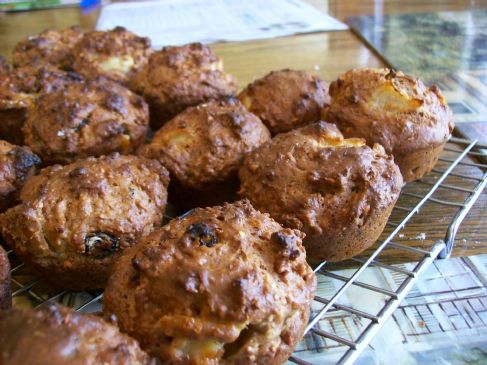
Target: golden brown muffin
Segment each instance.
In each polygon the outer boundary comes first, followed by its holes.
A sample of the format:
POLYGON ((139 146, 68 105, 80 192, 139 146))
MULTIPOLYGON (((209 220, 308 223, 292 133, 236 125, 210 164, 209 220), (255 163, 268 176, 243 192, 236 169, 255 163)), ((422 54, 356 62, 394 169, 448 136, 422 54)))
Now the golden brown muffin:
POLYGON ((329 105, 330 98, 328 92, 329 85, 318 77, 304 71, 284 69, 279 71, 274 71, 248 85, 238 96, 247 109, 258 116, 270 130, 273 135, 283 132, 320 120, 321 111, 329 105))
POLYGON ((59 163, 63 164, 72 162, 76 159, 107 154, 116 151, 125 154, 131 153, 144 142, 148 129, 148 107, 141 97, 133 93, 119 84, 102 78, 81 83, 71 84, 60 90, 39 96, 24 125, 23 130, 26 145, 30 146, 35 153, 39 154, 45 164, 59 163))
POLYGON ((94 78, 101 75, 121 83, 126 83, 135 71, 147 62, 148 57, 151 52, 149 38, 144 37, 140 37, 122 27, 117 27, 109 31, 95 31, 87 32, 82 39, 76 46, 73 51, 74 58, 73 69, 88 78, 94 78))
POLYGON ((157 129, 170 119, 188 107, 197 105, 210 100, 232 95, 236 92, 236 82, 234 77, 223 72, 223 63, 213 52, 210 48, 199 43, 195 43, 177 47, 166 47, 150 56, 149 61, 135 76, 131 83, 131 89, 142 95, 149 104, 151 112, 151 124, 153 128, 157 129))
POLYGON ((19 192, 27 178, 35 174, 38 166, 41 162, 40 158, 31 151, 28 147, 22 146, 22 147, 13 145, 5 141, 0 140, 0 212, 4 211, 11 206, 17 203, 19 192))
POLYGON ((223 100, 210 102, 186 109, 158 130, 150 144, 143 146, 140 152, 144 156, 157 159, 169 170, 173 178, 171 188, 175 195, 170 195, 171 201, 177 205, 186 208, 192 205, 198 205, 202 206, 222 203, 228 199, 234 198, 238 187, 237 172, 244 155, 262 144, 270 140, 270 134, 259 118, 247 111, 237 99, 230 98, 223 100))
POLYGON ((64 69, 70 69, 72 62, 72 48, 83 38, 83 32, 77 25, 66 29, 54 30, 46 30, 34 36, 29 36, 20 41, 15 47, 12 54, 12 63, 16 67, 41 63, 46 63, 64 69))
POLYGON ((282 364, 290 355, 302 336, 309 317, 309 306, 312 301, 317 279, 306 261, 306 254, 301 242, 304 235, 299 230, 285 229, 268 216, 253 209, 248 201, 241 201, 234 204, 194 210, 183 218, 177 218, 145 239, 141 244, 126 252, 116 263, 104 296, 104 313, 108 316, 115 314, 121 329, 139 340, 142 347, 165 363, 194 365, 213 364, 282 364))
MULTIPOLYGON (((10 308, 12 303, 11 296, 11 291, 10 286, 11 282, 10 271, 10 265, 7 253, 0 245, 0 311, 6 309, 10 308)), ((0 344, 2 343, 0 340, 0 344)))
POLYGON ((40 174, 28 179, 21 192, 21 203, 0 216, 0 225, 4 239, 24 261, 28 263, 46 280, 58 287, 70 290, 86 290, 104 287, 113 262, 124 249, 133 245, 141 238, 162 224, 167 196, 168 172, 156 161, 134 156, 123 156, 116 153, 105 157, 84 159, 65 166, 56 165, 41 170, 40 174))
POLYGON ((6 64, 0 73, 0 138, 19 145, 23 145, 23 135, 21 129, 27 117, 28 112, 34 105, 35 99, 39 94, 52 92, 63 88, 72 83, 79 83, 83 81, 82 77, 73 72, 66 72, 49 65, 24 66, 10 70, 6 64))
POLYGON ((155 361, 150 358, 139 346, 135 340, 120 332, 117 327, 94 315, 77 313, 67 308, 49 302, 38 310, 14 309, 6 311, 0 311, 0 364, 5 365, 99 365, 155 365, 155 361))
POLYGON ((365 139, 370 146, 376 143, 382 144, 388 154, 392 154, 401 171, 405 181, 412 181, 420 178, 431 170, 435 164, 454 127, 452 113, 436 85, 428 88, 418 79, 389 69, 353 69, 342 75, 330 85, 331 104, 327 116, 329 121, 335 123, 346 137, 359 137, 365 139))
POLYGON ((277 136, 271 142, 256 149, 245 158, 239 173, 241 184, 240 194, 248 198, 257 209, 269 213, 272 217, 285 226, 302 230, 306 235, 304 242, 308 256, 319 260, 338 261, 354 256, 374 243, 381 233, 400 192, 403 183, 401 175, 391 156, 387 155, 379 144, 371 148, 366 146, 364 140, 355 138, 345 139, 335 126, 321 121, 277 136))

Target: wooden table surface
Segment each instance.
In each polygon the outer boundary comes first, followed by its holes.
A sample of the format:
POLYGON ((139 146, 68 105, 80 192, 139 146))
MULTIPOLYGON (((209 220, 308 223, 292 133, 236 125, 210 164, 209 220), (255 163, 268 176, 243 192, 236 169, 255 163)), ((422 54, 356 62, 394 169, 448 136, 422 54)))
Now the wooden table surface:
MULTIPOLYGON (((216 53, 224 59, 226 70, 236 76, 241 87, 272 70, 286 68, 303 69, 316 74, 329 81, 333 80, 341 73, 353 67, 377 67, 384 66, 383 62, 349 30, 336 32, 307 34, 275 39, 235 43, 221 43, 212 46, 216 53)), ((10 59, 10 53, 14 46, 22 37, 36 33, 48 28, 62 28, 77 24, 87 30, 94 28, 99 10, 82 11, 76 7, 66 9, 46 10, 8 14, 0 14, 0 53, 10 59)), ((353 0, 342 1, 338 0, 328 1, 308 1, 341 20, 349 16, 368 14, 386 14, 404 12, 416 12, 450 10, 460 10, 487 7, 487 1, 427 1, 421 0, 405 1, 399 0, 387 1, 353 0)), ((487 195, 485 192, 477 202, 458 233, 455 255, 470 255, 487 252, 487 195)), ((443 238, 448 224, 448 213, 442 205, 424 210, 420 219, 403 232, 404 240, 424 232, 426 239, 423 244, 443 238)), ((477 167, 466 167, 464 173, 478 175, 482 173, 477 167)), ((445 198, 449 198, 448 192, 445 198)))

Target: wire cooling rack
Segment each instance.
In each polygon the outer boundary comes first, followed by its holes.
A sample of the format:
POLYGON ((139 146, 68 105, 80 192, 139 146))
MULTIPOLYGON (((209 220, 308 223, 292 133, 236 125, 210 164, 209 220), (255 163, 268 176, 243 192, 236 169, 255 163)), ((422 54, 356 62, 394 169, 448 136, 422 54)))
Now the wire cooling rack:
MULTIPOLYGON (((487 182, 487 166, 485 160, 487 145, 459 138, 451 138, 433 171, 422 179, 405 186, 381 237, 371 249, 339 266, 323 262, 314 267, 318 280, 318 289, 311 308, 311 316, 304 338, 288 362, 304 365, 313 364, 352 364, 366 347, 422 275, 436 258, 446 258, 450 256, 457 232, 462 222, 481 194, 487 182), (384 285, 377 277, 378 270, 390 272, 393 279, 384 285), (437 214, 438 222, 424 222, 425 210, 437 214), (434 226, 448 228, 446 234, 434 226), (431 237, 427 237, 422 229, 429 229, 431 237), (407 260, 407 267, 396 263, 407 260)), ((12 266, 12 285, 14 305, 36 307, 47 301, 56 301, 80 311, 92 312, 101 310, 102 290, 79 293, 53 291, 33 275, 10 249, 9 256, 12 266)))

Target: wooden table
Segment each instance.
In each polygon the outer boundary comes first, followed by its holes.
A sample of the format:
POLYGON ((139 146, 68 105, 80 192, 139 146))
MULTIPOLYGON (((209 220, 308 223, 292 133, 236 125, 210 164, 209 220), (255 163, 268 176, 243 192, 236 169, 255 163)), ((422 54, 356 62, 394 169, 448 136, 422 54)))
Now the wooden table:
MULTIPOLYGON (((276 39, 236 43, 228 43, 216 44, 212 46, 216 53, 224 59, 226 70, 236 76, 241 87, 272 70, 285 68, 304 69, 319 75, 324 79, 330 81, 334 79, 341 73, 353 67, 379 67, 384 66, 383 62, 350 31, 308 34, 276 39)), ((14 46, 22 37, 39 32, 47 28, 62 28, 77 24, 87 30, 92 29, 95 25, 99 10, 83 11, 77 8, 37 11, 11 14, 0 14, 0 53, 8 58, 14 46)), ((342 20, 349 16, 377 13, 417 12, 447 10, 461 10, 473 7, 487 7, 487 1, 476 1, 474 5, 469 1, 407 1, 398 0, 388 1, 354 0, 342 1, 338 0, 326 1, 309 1, 319 8, 342 20)), ((455 255, 468 255, 487 253, 487 195, 484 192, 465 221, 458 235, 455 255)), ((423 213, 422 220, 404 232, 405 237, 412 236, 424 232, 427 238, 425 244, 443 237, 449 222, 442 218, 446 213, 440 207, 423 213)), ((466 173, 479 173, 475 167, 468 167, 466 173)))

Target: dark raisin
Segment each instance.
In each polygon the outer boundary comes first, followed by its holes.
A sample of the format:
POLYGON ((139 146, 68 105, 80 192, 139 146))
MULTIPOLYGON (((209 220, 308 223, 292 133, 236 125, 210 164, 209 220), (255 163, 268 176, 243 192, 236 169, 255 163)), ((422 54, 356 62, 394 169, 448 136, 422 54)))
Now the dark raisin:
POLYGON ((300 254, 298 247, 298 237, 291 233, 287 232, 284 230, 282 231, 275 232, 271 235, 271 239, 275 241, 274 242, 278 243, 281 248, 289 259, 292 260, 296 259, 300 254))
POLYGON ((217 242, 217 238, 215 234, 214 230, 205 223, 197 223, 189 226, 186 232, 189 235, 195 240, 198 241, 200 246, 213 247, 217 242))
POLYGON ((101 232, 91 234, 87 235, 84 242, 85 248, 84 254, 91 256, 98 259, 104 258, 111 255, 120 249, 119 238, 107 233, 101 232))
POLYGON ((74 178, 76 178, 86 174, 87 172, 86 168, 80 167, 78 167, 69 172, 69 177, 74 178))

